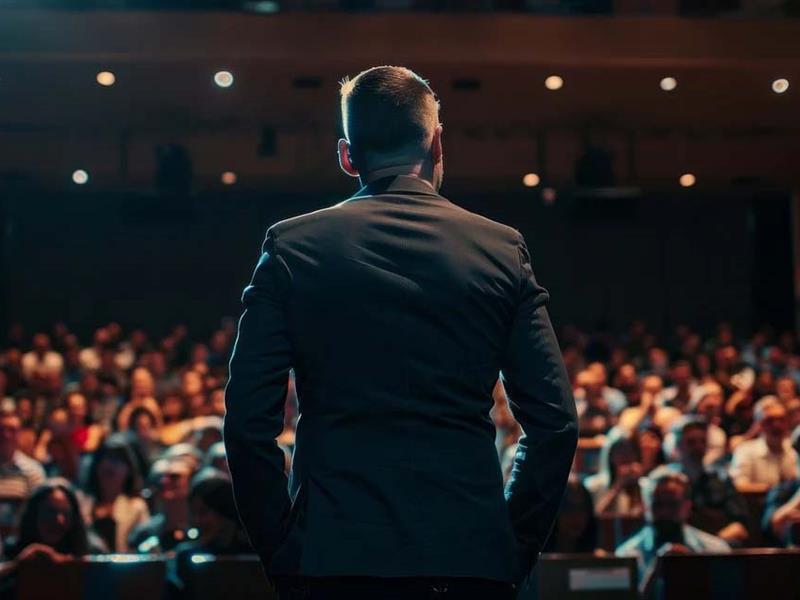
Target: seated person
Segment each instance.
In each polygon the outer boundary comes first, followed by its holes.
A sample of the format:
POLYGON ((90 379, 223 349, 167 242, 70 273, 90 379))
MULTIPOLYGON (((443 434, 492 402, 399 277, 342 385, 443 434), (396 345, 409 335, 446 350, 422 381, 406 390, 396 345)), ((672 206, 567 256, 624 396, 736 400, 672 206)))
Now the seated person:
POLYGON ((0 529, 6 533, 12 531, 16 525, 22 503, 27 499, 35 488, 45 480, 45 472, 40 463, 22 453, 18 447, 18 436, 21 426, 21 421, 14 411, 4 408, 0 413, 0 529))
POLYGON ((586 478, 584 484, 593 497, 595 510, 598 515, 609 514, 627 516, 640 516, 643 510, 638 479, 662 461, 660 448, 653 448, 660 442, 650 429, 632 434, 616 427, 610 432, 602 449, 599 460, 599 473, 586 478))
POLYGON ((190 517, 192 526, 197 530, 195 539, 184 542, 176 547, 174 561, 169 565, 168 584, 169 597, 193 597, 191 590, 187 589, 188 575, 192 556, 198 554, 228 555, 253 554, 253 551, 240 525, 233 497, 233 489, 229 478, 226 474, 211 468, 204 468, 193 478, 190 493, 190 517))
POLYGON ((746 526, 748 519, 748 508, 745 499, 738 493, 725 471, 705 464, 705 458, 708 453, 708 424, 701 418, 686 416, 673 426, 673 434, 676 447, 675 453, 677 461, 669 466, 686 475, 691 485, 692 508, 688 522, 692 525, 716 535, 732 545, 741 545, 749 538, 746 526))
POLYGON ((196 462, 182 457, 162 459, 153 464, 151 473, 154 514, 149 520, 133 529, 129 538, 129 547, 143 553, 152 553, 172 551, 179 543, 187 540, 189 525, 189 495, 190 483, 196 469, 196 462))
POLYGON ((725 553, 730 551, 730 547, 724 540, 693 527, 687 523, 691 510, 691 486, 687 477, 683 474, 667 466, 660 466, 647 477, 642 479, 642 497, 644 502, 646 523, 644 527, 617 548, 616 555, 622 557, 635 557, 638 563, 639 587, 641 594, 645 597, 652 597, 656 589, 657 582, 655 576, 658 558, 667 553, 725 553))
POLYGON ((140 497, 141 481, 134 455, 123 434, 116 434, 109 437, 95 453, 90 467, 86 489, 90 496, 86 507, 89 521, 94 529, 104 540, 113 552, 129 552, 128 538, 133 528, 147 521, 150 515, 145 501, 140 497))
POLYGON ((108 551, 102 541, 88 532, 82 517, 75 491, 67 480, 60 478, 55 478, 47 480, 37 487, 24 506, 21 514, 18 538, 6 545, 3 558, 7 561, 0 564, 0 598, 16 598, 16 573, 20 563, 28 561, 43 560, 54 562, 61 562, 70 558, 108 551))
POLYGON ((762 529, 765 543, 772 546, 787 547, 800 547, 800 478, 780 483, 769 490, 766 498, 762 521, 762 529))
POLYGON ((757 438, 741 442, 734 451, 730 472, 736 486, 741 491, 763 492, 780 483, 798 477, 798 454, 792 447, 788 435, 788 418, 786 409, 775 396, 767 396, 758 401, 755 407, 755 420, 760 432, 757 438))

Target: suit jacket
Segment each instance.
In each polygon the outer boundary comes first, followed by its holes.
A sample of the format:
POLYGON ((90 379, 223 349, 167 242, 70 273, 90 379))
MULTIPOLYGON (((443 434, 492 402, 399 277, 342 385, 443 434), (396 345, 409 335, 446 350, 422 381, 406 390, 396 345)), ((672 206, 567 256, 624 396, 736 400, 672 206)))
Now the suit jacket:
POLYGON ((340 204, 279 222, 269 228, 255 272, 241 299, 244 305, 227 384, 224 435, 240 518, 269 575, 472 576, 511 582, 522 580, 546 541, 564 491, 577 440, 577 419, 572 393, 546 308, 548 294, 535 280, 526 243, 518 231, 458 207, 436 193, 428 183, 411 176, 393 176, 373 182, 340 204), (500 372, 513 410, 527 435, 520 443, 510 481, 504 491, 490 412, 493 388, 500 372), (289 368, 295 371, 300 414, 288 490, 283 454, 274 441, 282 429, 289 368))

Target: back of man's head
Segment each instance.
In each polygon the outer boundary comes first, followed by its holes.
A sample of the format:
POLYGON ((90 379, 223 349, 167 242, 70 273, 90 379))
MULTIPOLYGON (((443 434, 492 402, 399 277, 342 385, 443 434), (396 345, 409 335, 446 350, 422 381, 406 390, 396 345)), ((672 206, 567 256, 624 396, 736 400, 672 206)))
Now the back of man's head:
POLYGON ((423 160, 430 149, 434 132, 439 122, 439 102, 426 80, 407 68, 394 66, 378 66, 363 71, 351 79, 345 78, 341 83, 341 105, 344 134, 350 144, 350 152, 353 166, 363 172, 404 162, 411 162, 423 160))

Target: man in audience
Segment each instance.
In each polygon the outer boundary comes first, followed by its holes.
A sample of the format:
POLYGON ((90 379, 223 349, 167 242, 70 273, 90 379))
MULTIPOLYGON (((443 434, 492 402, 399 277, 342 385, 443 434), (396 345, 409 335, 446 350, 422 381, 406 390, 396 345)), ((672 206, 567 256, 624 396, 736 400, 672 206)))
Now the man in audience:
POLYGON ((713 532, 731 545, 740 546, 748 539, 746 525, 748 518, 748 508, 745 500, 736 490, 728 476, 721 470, 705 464, 704 459, 707 453, 708 425, 704 420, 696 417, 683 417, 672 427, 675 440, 677 462, 670 466, 687 476, 691 486, 691 510, 688 522, 704 531, 713 532))
POLYGON ((729 545, 720 538, 689 525, 688 521, 691 511, 691 486, 688 478, 683 474, 668 466, 663 466, 656 469, 640 481, 643 502, 645 507, 646 525, 632 537, 617 548, 616 556, 637 558, 640 591, 646 598, 653 593, 658 558, 669 553, 687 554, 708 552, 715 553, 725 553, 730 551, 729 545))
POLYGON ((731 475, 737 488, 741 491, 763 492, 783 481, 798 478, 798 454, 791 446, 789 438, 787 410, 776 396, 766 396, 755 405, 755 420, 760 432, 757 438, 741 442, 734 451, 731 469, 731 475))
POLYGON ((22 356, 21 367, 23 376, 32 388, 38 391, 54 392, 60 380, 63 370, 63 359, 61 355, 51 349, 49 335, 42 333, 38 333, 33 336, 33 349, 22 356))
POLYGON ((146 522, 132 530, 129 539, 130 547, 140 552, 149 553, 160 551, 165 552, 172 550, 179 544, 188 540, 189 520, 189 499, 190 484, 197 465, 195 461, 181 457, 170 459, 161 459, 152 466, 150 479, 154 484, 149 488, 155 491, 153 516, 146 522))
POLYGON ((14 527, 18 511, 22 504, 30 495, 35 488, 45 480, 45 472, 40 463, 22 453, 18 448, 18 436, 21 426, 20 418, 11 409, 3 408, 0 412, 0 530, 10 531, 14 527))

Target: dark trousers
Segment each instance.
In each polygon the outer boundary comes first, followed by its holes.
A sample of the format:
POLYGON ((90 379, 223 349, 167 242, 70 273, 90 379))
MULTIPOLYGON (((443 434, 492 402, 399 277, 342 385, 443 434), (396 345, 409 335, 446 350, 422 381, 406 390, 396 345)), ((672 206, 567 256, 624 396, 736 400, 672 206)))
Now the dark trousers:
POLYGON ((297 576, 276 578, 274 583, 280 600, 516 600, 517 590, 514 584, 475 578, 421 577, 395 578, 347 577, 308 577, 297 576))

